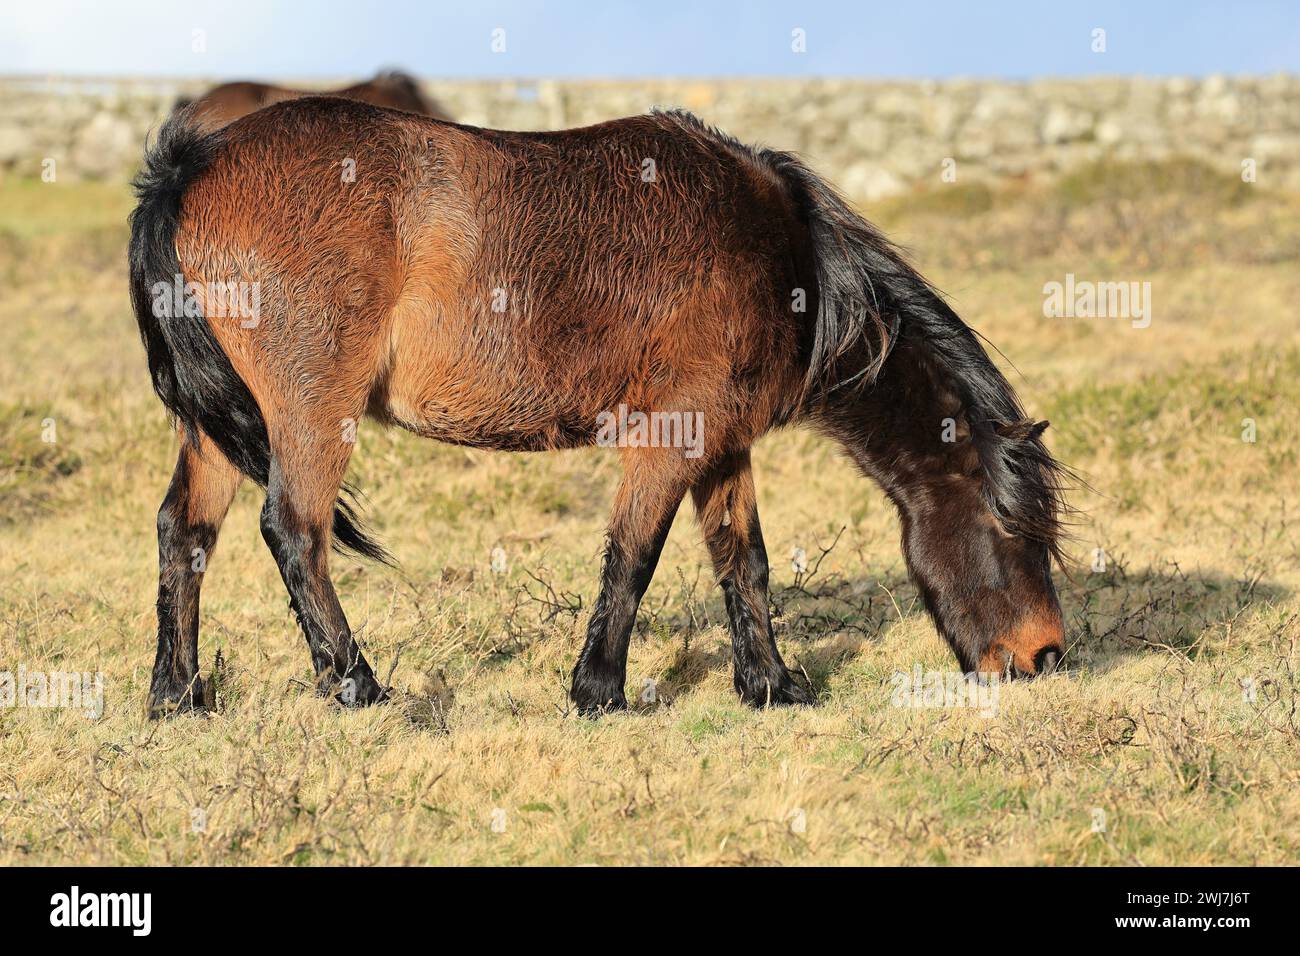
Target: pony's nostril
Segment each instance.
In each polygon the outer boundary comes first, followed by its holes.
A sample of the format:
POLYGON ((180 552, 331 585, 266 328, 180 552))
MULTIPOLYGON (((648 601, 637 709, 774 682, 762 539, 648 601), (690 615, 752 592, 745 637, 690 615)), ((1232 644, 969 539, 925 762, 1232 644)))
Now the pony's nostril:
POLYGON ((1036 656, 1035 663, 1035 669, 1038 674, 1045 675, 1054 673, 1057 668, 1061 654, 1058 648, 1054 647, 1043 648, 1036 656))

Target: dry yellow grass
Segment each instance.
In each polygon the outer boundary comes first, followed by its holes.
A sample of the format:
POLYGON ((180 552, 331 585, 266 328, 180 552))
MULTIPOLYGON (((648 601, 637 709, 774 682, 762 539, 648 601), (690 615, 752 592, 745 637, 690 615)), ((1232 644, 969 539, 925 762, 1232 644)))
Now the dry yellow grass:
POLYGON ((895 518, 880 494, 811 434, 772 435, 755 454, 783 653, 809 673, 824 702, 816 709, 751 712, 733 697, 722 607, 688 509, 683 509, 643 608, 629 666, 629 699, 654 679, 658 701, 593 723, 566 712, 565 685, 594 595, 603 522, 618 466, 604 450, 528 457, 464 451, 364 425, 354 463, 374 523, 403 566, 396 572, 340 559, 335 572, 343 602, 376 668, 406 694, 394 705, 348 714, 310 694, 307 652, 257 528, 258 493, 242 490, 205 581, 200 661, 221 694, 212 718, 147 723, 142 710, 153 653, 154 515, 173 463, 173 442, 147 380, 124 289, 125 188, 0 183, 0 439, 0 670, 101 671, 106 679, 104 715, 22 707, 0 708, 0 863, 1088 863, 1119 864, 1296 863, 1300 842, 1300 718, 1297 714, 1298 435, 1300 204, 1177 166, 1098 169, 1053 187, 934 192, 872 210, 1022 373, 1016 380, 1031 411, 1054 421, 1049 443, 1098 490, 1081 493, 1075 579, 1061 582, 1071 641, 1067 672, 1003 689, 996 713, 892 706, 894 672, 954 668, 904 577, 895 518), (1070 273, 1094 280, 1151 281, 1156 314, 1148 330, 1117 320, 1043 318, 1042 285, 1070 273), (812 579, 794 588, 789 553, 831 547, 812 579), (488 554, 498 544, 509 553, 509 572, 492 574, 488 554), (1104 573, 1089 568, 1096 547, 1109 555, 1104 573), (1257 441, 1241 440, 1244 418, 1256 421, 1257 441))

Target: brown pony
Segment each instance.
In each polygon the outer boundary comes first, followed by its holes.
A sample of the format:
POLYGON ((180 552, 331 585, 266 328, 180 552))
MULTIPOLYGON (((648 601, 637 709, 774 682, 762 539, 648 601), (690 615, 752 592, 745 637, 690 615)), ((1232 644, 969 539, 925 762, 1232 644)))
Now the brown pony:
POLYGON ((139 177, 130 248, 131 290, 155 389, 182 428, 179 461, 158 517, 160 567, 158 647, 149 700, 152 714, 205 706, 197 652, 200 581, 193 555, 210 553, 236 488, 246 476, 267 489, 260 522, 311 650, 319 687, 351 705, 386 697, 350 630, 327 571, 331 545, 383 558, 339 494, 362 415, 446 442, 512 451, 617 444, 625 472, 613 504, 599 593, 572 680, 571 696, 583 714, 625 707, 625 667, 633 621, 680 501, 690 494, 726 601, 738 694, 752 705, 814 702, 814 694, 782 661, 769 620, 768 566, 756 503, 749 448, 772 428, 804 423, 835 439, 900 509, 906 560, 930 614, 964 670, 1029 675, 1053 669, 1064 653, 1062 616, 1050 572, 1060 529, 1060 471, 1008 384, 967 326, 891 246, 800 161, 785 153, 749 148, 681 113, 656 113, 563 132, 512 133, 460 126, 337 99, 315 98, 272 106, 207 136, 182 115, 164 125, 139 177), (703 443, 647 440, 644 428, 609 427, 639 415, 704 422, 703 443))
POLYGON ((215 87, 197 99, 179 98, 174 106, 177 111, 188 108, 195 122, 204 130, 211 131, 221 128, 241 117, 275 103, 311 96, 333 96, 423 115, 445 120, 450 118, 437 103, 424 96, 413 78, 402 72, 388 71, 378 74, 370 80, 334 91, 305 91, 246 81, 230 82, 215 87))

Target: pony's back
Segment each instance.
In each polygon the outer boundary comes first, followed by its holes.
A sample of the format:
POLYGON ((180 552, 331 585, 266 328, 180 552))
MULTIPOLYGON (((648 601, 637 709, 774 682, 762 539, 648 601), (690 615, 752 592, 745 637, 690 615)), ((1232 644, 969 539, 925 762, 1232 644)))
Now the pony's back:
POLYGON ((792 290, 816 284, 806 237, 778 178, 726 144, 665 115, 642 116, 559 133, 509 133, 439 123, 327 98, 277 104, 224 129, 213 163, 186 196, 186 220, 177 241, 185 265, 211 279, 254 266, 263 288, 290 290, 285 295, 263 296, 260 326, 231 334, 232 359, 248 377, 261 376, 257 354, 284 353, 308 368, 333 367, 375 382, 371 413, 444 441, 503 448, 569 447, 591 442, 598 410, 626 405, 711 408, 727 380, 746 383, 713 417, 719 426, 757 436, 798 400, 800 340, 806 338, 807 316, 790 308, 792 290), (455 383, 455 397, 440 396, 445 383, 455 383), (311 312, 310 325, 293 317, 311 312))

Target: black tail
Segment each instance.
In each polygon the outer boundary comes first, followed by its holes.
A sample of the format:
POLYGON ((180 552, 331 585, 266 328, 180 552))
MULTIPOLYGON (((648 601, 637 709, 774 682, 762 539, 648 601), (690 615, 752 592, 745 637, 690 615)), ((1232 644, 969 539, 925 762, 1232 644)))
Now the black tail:
MULTIPOLYGON (((168 410, 180 421, 194 444, 201 429, 243 474, 265 488, 269 478, 271 455, 266 426, 257 402, 216 340, 205 318, 174 301, 173 290, 184 285, 175 245, 183 196, 188 186, 210 165, 221 145, 221 133, 203 134, 188 113, 180 112, 164 123, 153 146, 147 149, 142 169, 133 183, 139 203, 130 218, 129 272, 131 297, 145 348, 154 389, 168 410)), ((385 550, 358 527, 353 509, 341 499, 334 512, 333 537, 335 546, 388 564, 391 560, 385 550)))

